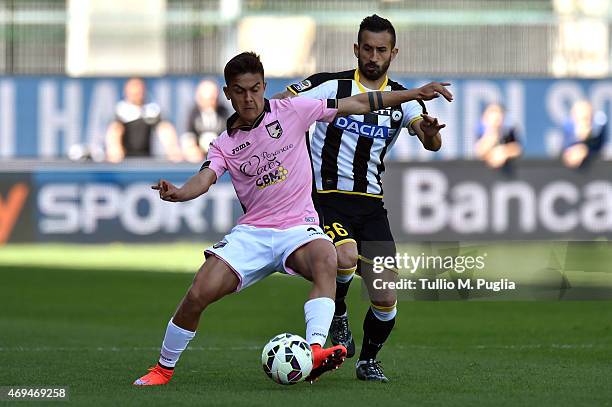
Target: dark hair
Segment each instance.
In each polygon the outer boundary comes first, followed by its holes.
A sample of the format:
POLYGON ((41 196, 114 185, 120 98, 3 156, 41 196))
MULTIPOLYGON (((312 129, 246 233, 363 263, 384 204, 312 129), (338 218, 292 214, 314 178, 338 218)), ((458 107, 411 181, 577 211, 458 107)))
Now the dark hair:
POLYGON ((392 47, 395 47, 396 41, 396 35, 395 30, 393 26, 390 21, 375 14, 374 14, 363 19, 360 25, 358 33, 358 44, 362 43, 361 42, 361 35, 363 31, 368 31, 376 33, 382 32, 386 31, 390 33, 392 38, 392 47))
POLYGON ((264 69, 259 56, 253 52, 244 52, 235 56, 225 65, 224 72, 224 76, 226 84, 229 85, 231 81, 241 74, 250 73, 254 74, 259 73, 264 77, 264 69))

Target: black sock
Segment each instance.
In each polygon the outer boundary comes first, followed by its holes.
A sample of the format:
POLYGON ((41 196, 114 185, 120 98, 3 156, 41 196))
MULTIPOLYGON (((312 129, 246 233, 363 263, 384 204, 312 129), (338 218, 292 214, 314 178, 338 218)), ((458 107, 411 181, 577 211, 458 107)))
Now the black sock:
POLYGON ((336 289, 335 306, 335 310, 334 315, 338 316, 346 314, 347 309, 345 301, 346 296, 352 279, 345 283, 336 281, 336 289))
POLYGON ((158 365, 164 369, 169 370, 174 370, 174 367, 169 367, 162 364, 158 362, 158 365))
POLYGON ((364 336, 361 350, 359 360, 375 359, 378 353, 389 336, 395 324, 395 317, 388 321, 380 321, 369 308, 363 323, 364 336))

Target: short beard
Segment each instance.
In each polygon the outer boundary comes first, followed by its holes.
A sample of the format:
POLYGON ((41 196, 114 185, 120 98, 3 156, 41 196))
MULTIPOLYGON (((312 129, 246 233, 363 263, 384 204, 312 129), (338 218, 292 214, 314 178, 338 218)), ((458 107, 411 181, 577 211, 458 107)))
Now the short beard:
POLYGON ((390 60, 386 61, 379 70, 376 71, 373 75, 369 75, 366 70, 365 63, 364 65, 360 59, 358 59, 358 67, 361 74, 367 79, 373 81, 375 81, 386 75, 387 72, 390 65, 390 60))

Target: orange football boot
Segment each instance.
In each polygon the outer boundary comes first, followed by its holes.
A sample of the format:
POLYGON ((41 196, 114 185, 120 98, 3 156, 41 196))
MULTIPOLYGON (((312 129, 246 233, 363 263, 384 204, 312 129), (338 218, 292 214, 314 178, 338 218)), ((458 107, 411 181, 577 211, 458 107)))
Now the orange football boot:
POLYGON ((166 369, 162 367, 157 363, 155 366, 148 369, 149 373, 136 380, 133 384, 139 386, 149 386, 164 385, 168 383, 172 377, 174 370, 172 369, 166 369))
POLYGON ((344 361, 347 355, 347 351, 344 345, 338 345, 328 348, 323 348, 317 344, 313 344, 311 347, 313 358, 313 368, 309 376, 304 380, 313 384, 322 374, 328 371, 338 369, 344 361))

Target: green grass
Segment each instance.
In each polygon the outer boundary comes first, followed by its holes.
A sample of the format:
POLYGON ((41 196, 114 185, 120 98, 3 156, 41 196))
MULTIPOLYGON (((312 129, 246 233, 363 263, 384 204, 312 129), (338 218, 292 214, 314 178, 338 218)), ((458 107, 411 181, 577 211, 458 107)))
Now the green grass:
POLYGON ((0 266, 17 266, 54 267, 68 269, 76 269, 91 268, 115 270, 160 271, 185 272, 192 273, 198 269, 204 259, 203 252, 210 244, 205 242, 201 244, 185 243, 155 244, 129 244, 117 243, 93 245, 58 244, 46 244, 42 245, 28 244, 12 244, 3 248, 0 245, 0 266))
MULTIPOLYGON (((284 276, 274 277, 211 306, 204 315, 197 335, 181 360, 171 385, 158 388, 135 388, 129 384, 155 362, 166 324, 193 277, 190 273, 170 273, 162 270, 178 261, 185 269, 199 266, 201 246, 177 245, 162 251, 162 246, 138 246, 122 268, 112 261, 122 259, 121 249, 65 246, 34 248, 8 246, 0 250, 0 386, 70 386, 70 405, 187 405, 312 406, 336 404, 346 406, 441 406, 488 405, 503 406, 534 405, 543 406, 612 405, 612 387, 608 384, 612 375, 612 301, 526 302, 401 302, 396 328, 380 356, 391 382, 385 385, 356 381, 351 361, 314 385, 278 386, 265 376, 259 362, 260 349, 271 336, 284 331, 303 333, 303 302, 310 287, 302 279, 284 276), (71 268, 62 266, 61 257, 72 257, 71 268), (24 264, 39 259, 40 265, 18 266, 20 258, 24 264), (84 260, 90 255, 95 261, 91 265, 84 260), (142 270, 134 269, 134 263, 141 264, 142 270), (47 266, 40 258, 49 259, 47 266)), ((358 286, 353 288, 348 302, 358 346, 361 339, 361 320, 368 304, 360 299, 358 286)))

